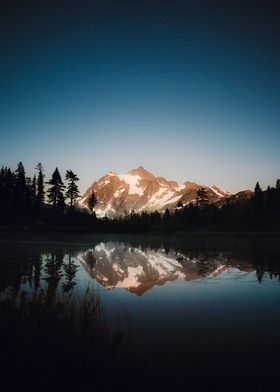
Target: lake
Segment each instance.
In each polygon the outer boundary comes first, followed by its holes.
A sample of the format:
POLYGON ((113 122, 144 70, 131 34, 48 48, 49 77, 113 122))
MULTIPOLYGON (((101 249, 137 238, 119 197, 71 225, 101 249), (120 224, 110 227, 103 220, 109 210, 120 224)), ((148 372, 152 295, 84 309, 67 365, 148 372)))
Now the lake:
POLYGON ((41 374, 42 368, 47 369, 77 390, 91 390, 98 385, 99 390, 106 390, 118 385, 132 390, 165 389, 181 390, 182 386, 188 390, 204 390, 210 388, 226 390, 268 390, 270 385, 277 386, 279 362, 280 308, 280 252, 278 236, 219 235, 192 237, 182 236, 92 236, 40 238, 31 239, 27 236, 15 239, 8 237, 0 242, 0 273, 1 339, 2 351, 1 368, 10 367, 41 374), (69 378, 73 369, 76 375, 69 378))

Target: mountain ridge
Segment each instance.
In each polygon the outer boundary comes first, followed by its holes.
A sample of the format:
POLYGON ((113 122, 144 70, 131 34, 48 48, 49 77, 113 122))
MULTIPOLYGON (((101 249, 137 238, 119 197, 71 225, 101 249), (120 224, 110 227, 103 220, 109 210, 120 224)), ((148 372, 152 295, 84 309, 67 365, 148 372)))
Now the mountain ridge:
POLYGON ((130 170, 123 174, 119 174, 113 171, 108 172, 97 180, 93 182, 83 195, 79 202, 80 207, 87 208, 87 201, 93 192, 96 195, 97 203, 94 209, 97 217, 106 217, 113 218, 125 215, 132 212, 139 213, 144 211, 149 212, 157 211, 162 212, 168 209, 174 210, 179 202, 184 206, 195 202, 197 198, 197 192, 200 188, 204 187, 210 204, 221 203, 226 199, 235 195, 221 189, 215 185, 207 186, 188 181, 181 184, 173 180, 168 180, 161 176, 156 176, 147 170, 142 165, 138 167, 130 170))

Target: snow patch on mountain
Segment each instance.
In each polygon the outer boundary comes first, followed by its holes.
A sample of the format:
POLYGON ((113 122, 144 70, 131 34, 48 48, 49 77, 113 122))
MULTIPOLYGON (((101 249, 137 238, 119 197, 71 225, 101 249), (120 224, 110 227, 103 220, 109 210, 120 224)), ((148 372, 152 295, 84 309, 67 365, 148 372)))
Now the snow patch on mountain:
POLYGON ((123 188, 119 188, 118 190, 114 192, 114 196, 115 198, 120 196, 124 191, 125 193, 125 189, 123 188))
POLYGON ((179 192, 185 189, 185 185, 183 184, 179 185, 174 189, 178 192, 179 192))
POLYGON ((139 180, 142 178, 138 175, 122 174, 123 175, 118 175, 118 178, 126 183, 129 187, 129 193, 130 195, 134 195, 136 194, 140 196, 142 196, 144 193, 143 189, 140 187, 139 182, 139 180))
POLYGON ((230 194, 229 192, 223 191, 219 189, 219 188, 214 185, 211 187, 210 188, 217 196, 222 197, 229 196, 230 194))
POLYGON ((116 212, 114 208, 112 207, 111 203, 107 203, 109 204, 103 209, 100 208, 96 209, 95 208, 95 213, 98 218, 102 218, 107 216, 107 213, 112 213, 116 212))
POLYGON ((181 197, 181 195, 176 195, 176 193, 167 189, 166 187, 162 187, 164 188, 160 188, 158 192, 151 197, 146 205, 150 209, 152 208, 160 210, 167 204, 169 204, 178 201, 181 197))
POLYGON ((152 205, 155 203, 158 203, 161 198, 163 195, 167 190, 166 186, 161 188, 149 199, 149 204, 152 205))

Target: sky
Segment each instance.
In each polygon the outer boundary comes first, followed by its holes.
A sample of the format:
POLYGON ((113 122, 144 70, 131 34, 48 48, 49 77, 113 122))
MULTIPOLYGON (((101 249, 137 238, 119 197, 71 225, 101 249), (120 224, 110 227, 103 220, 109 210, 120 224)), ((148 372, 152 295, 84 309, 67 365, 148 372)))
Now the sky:
POLYGON ((9 0, 2 6, 0 18, 0 164, 14 168, 22 160, 28 175, 33 175, 36 164, 42 161, 47 179, 56 167, 64 174, 68 168, 78 174, 82 193, 94 181, 109 171, 122 173, 141 165, 156 175, 183 182, 188 180, 207 185, 214 184, 231 192, 254 188, 256 181, 264 188, 275 183, 280 176, 280 109, 280 53, 279 48, 280 24, 276 1, 211 1, 146 0, 114 1, 17 1, 9 0))

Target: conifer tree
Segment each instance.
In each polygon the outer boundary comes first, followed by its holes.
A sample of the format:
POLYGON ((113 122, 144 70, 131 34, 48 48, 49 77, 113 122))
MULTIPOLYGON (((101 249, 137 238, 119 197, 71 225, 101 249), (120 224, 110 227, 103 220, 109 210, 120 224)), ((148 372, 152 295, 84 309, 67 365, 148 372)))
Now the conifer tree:
POLYGON ((70 202, 70 206, 72 207, 79 196, 79 192, 77 184, 76 184, 79 180, 79 179, 76 174, 74 174, 72 170, 67 170, 66 173, 65 178, 68 182, 67 186, 66 197, 70 202))
POLYGON ((260 186, 259 182, 257 182, 255 188, 254 187, 255 196, 254 194, 255 209, 257 213, 261 213, 263 211, 264 207, 264 200, 262 188, 260 186))
POLYGON ((63 291, 67 293, 71 291, 76 284, 75 279, 74 281, 78 268, 73 260, 71 255, 69 253, 68 258, 68 263, 64 263, 63 266, 64 271, 65 275, 65 281, 62 286, 63 290, 63 291))
POLYGON ((30 177, 26 177, 26 201, 25 199, 26 205, 30 203, 32 203, 32 181, 30 177))
POLYGON ((260 186, 259 182, 257 182, 255 188, 254 187, 255 195, 261 193, 262 191, 262 190, 260 186))
POLYGON ((52 176, 51 180, 47 183, 51 186, 50 187, 47 192, 48 196, 49 203, 54 207, 59 209, 63 209, 65 205, 63 191, 65 187, 62 181, 58 168, 56 168, 52 175, 52 176))
POLYGON ((36 201, 36 191, 37 187, 36 184, 37 180, 36 178, 36 174, 34 174, 31 184, 30 189, 31 201, 34 205, 36 201))
POLYGON ((92 211, 93 213, 93 210, 95 206, 97 203, 97 199, 94 192, 92 190, 92 192, 87 201, 87 206, 91 213, 92 211))
POLYGON ((11 207, 12 205, 15 201, 15 174, 13 173, 12 172, 10 168, 5 168, 4 188, 4 191, 7 204, 11 207))
POLYGON ((37 180, 36 185, 37 187, 36 200, 39 206, 42 207, 44 203, 45 199, 44 180, 43 167, 41 163, 37 163, 39 164, 35 167, 38 172, 37 180))
POLYGON ((58 192, 57 203, 57 209, 62 210, 64 210, 65 206, 65 198, 62 191, 60 192, 58 192))
POLYGON ((196 198, 197 205, 198 207, 202 207, 202 208, 208 205, 209 203, 209 202, 206 189, 205 187, 202 187, 197 190, 197 200, 196 198))
POLYGON ((16 208, 22 208, 25 206, 24 205, 28 204, 30 195, 26 180, 25 171, 24 167, 22 163, 23 162, 19 162, 15 171, 15 191, 14 196, 15 194, 15 200, 17 201, 16 206, 16 208))
POLYGON ((163 221, 165 224, 169 224, 171 220, 171 216, 170 212, 168 208, 167 207, 163 215, 163 221))
POLYGON ((23 165, 22 162, 19 162, 15 171, 16 177, 16 182, 17 186, 23 187, 21 188, 24 189, 26 185, 26 183, 25 170, 23 165))

